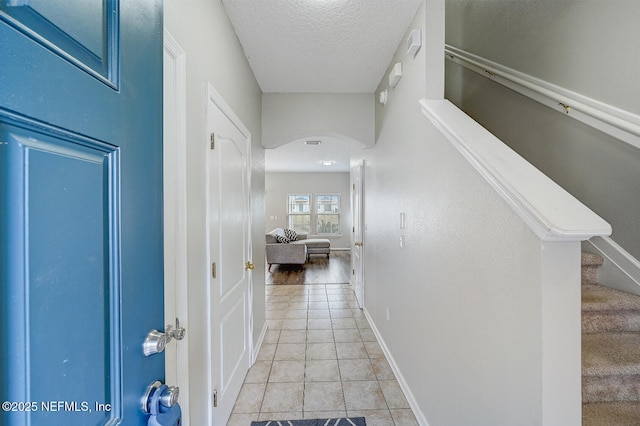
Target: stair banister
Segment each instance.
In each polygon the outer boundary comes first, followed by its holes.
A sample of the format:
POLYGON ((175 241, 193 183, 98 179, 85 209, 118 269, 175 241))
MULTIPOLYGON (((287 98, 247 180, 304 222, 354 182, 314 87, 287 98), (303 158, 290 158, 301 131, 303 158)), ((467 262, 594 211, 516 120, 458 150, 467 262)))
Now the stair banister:
POLYGON ((612 230, 609 224, 519 155, 496 137, 447 100, 423 100, 419 101, 423 112, 469 162, 511 206, 543 241, 583 241, 595 236, 611 235, 612 230))
MULTIPOLYGON (((516 214, 511 216, 522 221, 522 227, 510 227, 516 231, 528 227, 532 232, 506 234, 500 230, 481 229, 481 241, 470 238, 476 250, 467 252, 464 265, 457 264, 457 268, 481 269, 483 277, 472 282, 458 280, 461 288, 450 290, 462 298, 449 304, 450 308, 464 307, 459 312, 461 322, 472 322, 477 330, 484 330, 485 337, 506 345, 510 343, 526 346, 529 350, 514 350, 514 356, 525 362, 534 375, 517 385, 502 377, 490 385, 495 392, 502 392, 507 388, 515 395, 528 395, 526 401, 515 397, 512 403, 531 411, 537 423, 546 426, 579 426, 582 420, 580 298, 580 242, 595 236, 609 235, 612 230, 609 224, 533 166, 448 100, 423 100, 419 101, 424 114, 443 137, 442 143, 451 143, 466 161, 451 163, 465 175, 466 167, 473 168, 488 183, 486 200, 494 200, 492 190, 505 200, 505 205, 495 205, 495 213, 502 214, 510 209, 516 214), (527 335, 509 335, 502 340, 490 331, 497 321, 479 315, 472 305, 464 303, 465 294, 479 286, 501 301, 491 306, 494 317, 527 330, 527 335), (503 271, 512 265, 501 266, 490 253, 482 252, 482 247, 513 247, 530 256, 527 264, 521 264, 527 275, 519 277, 510 270, 511 280, 502 280, 503 271), (511 302, 522 310, 516 314, 509 309, 511 302), (493 292, 498 286, 504 291, 498 296, 493 292), (511 288, 520 288, 519 292, 510 293, 511 288), (493 266, 484 270, 486 264, 493 266)), ((484 365, 466 369, 463 381, 465 386, 485 386, 484 375, 500 367, 489 359, 484 359, 484 365)), ((491 215, 491 207, 486 204, 477 212, 467 211, 468 221, 482 227, 482 215, 491 215)), ((437 280, 446 280, 446 274, 431 273, 437 280)), ((458 274, 463 280, 469 276, 469 271, 458 274)), ((511 259, 516 262, 525 261, 516 255, 511 259)), ((487 219, 491 226, 496 226, 498 221, 487 219)), ((464 401, 465 405, 473 405, 475 401, 464 401)), ((463 187, 455 196, 466 193, 463 187)), ((494 303, 493 299, 487 298, 486 303, 494 303)), ((458 273, 453 266, 450 274, 458 273)))

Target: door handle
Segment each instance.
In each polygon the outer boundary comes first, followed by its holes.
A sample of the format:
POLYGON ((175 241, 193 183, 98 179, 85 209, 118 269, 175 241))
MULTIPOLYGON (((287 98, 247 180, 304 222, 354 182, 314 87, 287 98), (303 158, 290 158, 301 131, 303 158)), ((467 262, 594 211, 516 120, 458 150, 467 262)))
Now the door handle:
POLYGON ((175 328, 170 324, 166 326, 166 332, 161 332, 154 329, 148 333, 143 343, 143 352, 146 357, 157 353, 163 352, 167 344, 173 339, 178 340, 182 340, 186 333, 186 329, 180 326, 178 318, 176 318, 176 323, 175 328))
POLYGON ((245 265, 245 270, 253 270, 255 267, 255 265, 249 261, 247 261, 245 265))
POLYGON ((361 242, 355 242, 354 245, 360 247, 358 246, 363 246, 363 243, 361 242))

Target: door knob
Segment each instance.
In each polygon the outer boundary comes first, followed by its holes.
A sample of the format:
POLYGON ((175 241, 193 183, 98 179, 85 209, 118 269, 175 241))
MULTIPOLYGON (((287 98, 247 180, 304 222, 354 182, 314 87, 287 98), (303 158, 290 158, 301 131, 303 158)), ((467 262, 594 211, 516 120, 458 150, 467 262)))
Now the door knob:
POLYGON ((157 353, 163 352, 167 344, 173 339, 178 340, 182 340, 186 333, 185 328, 180 326, 178 318, 176 318, 176 323, 175 328, 170 324, 166 326, 165 332, 161 332, 155 329, 150 331, 143 342, 143 352, 146 357, 157 353))
POLYGON ((163 352, 168 341, 169 341, 166 334, 157 330, 153 329, 147 335, 143 343, 143 352, 145 356, 149 356, 158 353, 163 352))
POLYGON ((245 265, 245 269, 248 270, 253 270, 255 267, 255 265, 249 261, 247 261, 245 265))
POLYGON ((181 426, 181 409, 178 403, 179 388, 174 386, 168 386, 158 381, 154 381, 147 389, 145 394, 142 399, 142 409, 145 414, 150 414, 146 425, 155 426, 181 426))
POLYGON ((155 399, 159 405, 166 408, 170 408, 177 404, 179 396, 179 388, 175 386, 168 386, 163 384, 159 381, 155 381, 148 386, 142 401, 142 409, 145 414, 150 414, 153 410, 152 403, 153 405, 155 399))

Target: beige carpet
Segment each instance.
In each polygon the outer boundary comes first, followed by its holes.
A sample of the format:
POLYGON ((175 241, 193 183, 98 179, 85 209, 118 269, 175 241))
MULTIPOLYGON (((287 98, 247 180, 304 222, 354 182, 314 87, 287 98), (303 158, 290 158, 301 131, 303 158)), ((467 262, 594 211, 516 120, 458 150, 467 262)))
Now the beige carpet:
POLYGON ((640 423, 640 405, 636 402, 617 402, 615 403, 591 403, 583 405, 583 421, 582 426, 638 426, 640 423))
POLYGON ((597 269, 604 261, 597 255, 583 254, 582 293, 582 384, 583 406, 583 426, 640 426, 640 297, 597 284, 598 280, 597 269))
POLYGON ((640 332, 640 297, 599 285, 582 285, 582 322, 583 332, 588 333, 594 333, 612 331, 640 332))

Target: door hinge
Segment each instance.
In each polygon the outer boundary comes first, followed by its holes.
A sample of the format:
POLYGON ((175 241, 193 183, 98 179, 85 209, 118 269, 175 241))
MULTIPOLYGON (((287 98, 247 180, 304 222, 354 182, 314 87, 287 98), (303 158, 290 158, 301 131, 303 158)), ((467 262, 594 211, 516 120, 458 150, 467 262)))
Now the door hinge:
POLYGON ((356 276, 355 275, 355 269, 352 269, 352 275, 356 276))
POLYGON ((213 406, 215 409, 218 405, 218 391, 216 390, 214 390, 213 395, 213 406))
POLYGON ((215 135, 216 134, 212 133, 210 135, 210 148, 211 150, 215 149, 215 135))
POLYGON ((211 270, 212 278, 216 279, 216 264, 214 261, 211 266, 211 270))
POLYGON ((353 227, 352 230, 353 233, 355 233, 355 227, 353 227))
POLYGON ((353 183, 352 185, 354 192, 356 188, 355 186, 355 183, 353 183))

